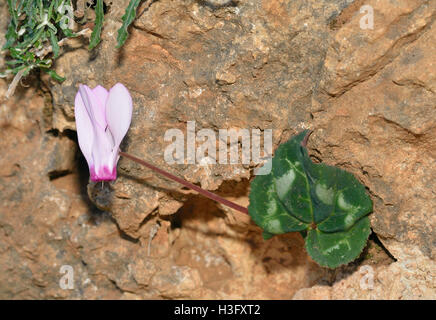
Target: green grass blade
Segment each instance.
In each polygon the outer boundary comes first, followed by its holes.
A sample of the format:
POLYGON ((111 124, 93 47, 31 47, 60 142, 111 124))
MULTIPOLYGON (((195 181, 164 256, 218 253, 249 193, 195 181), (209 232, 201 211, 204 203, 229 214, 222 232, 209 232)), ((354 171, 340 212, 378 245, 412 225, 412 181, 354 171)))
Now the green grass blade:
POLYGON ((8 3, 9 11, 10 15, 12 19, 12 21, 15 27, 19 26, 18 25, 18 17, 16 7, 16 0, 12 1, 13 0, 8 0, 7 3, 8 3))
POLYGON ((97 0, 97 4, 95 9, 96 15, 95 26, 92 33, 89 48, 91 50, 97 46, 101 40, 101 32, 103 24, 104 18, 104 13, 103 0, 97 0))
POLYGON ((122 27, 118 30, 118 34, 117 41, 118 43, 116 48, 119 48, 124 44, 128 37, 128 28, 130 25, 134 20, 136 16, 136 10, 139 5, 141 1, 142 0, 131 0, 127 8, 125 13, 122 18, 123 22, 123 23, 122 27))
POLYGON ((12 23, 9 26, 5 38, 6 36, 6 42, 3 47, 2 49, 5 50, 9 48, 14 44, 17 39, 17 35, 18 36, 12 23))
POLYGON ((54 70, 50 69, 43 69, 45 72, 51 76, 51 78, 59 82, 62 82, 66 80, 66 78, 62 77, 55 72, 54 70))
POLYGON ((55 33, 51 29, 49 32, 50 36, 50 40, 53 52, 55 58, 57 58, 59 55, 60 48, 58 43, 58 39, 55 33))

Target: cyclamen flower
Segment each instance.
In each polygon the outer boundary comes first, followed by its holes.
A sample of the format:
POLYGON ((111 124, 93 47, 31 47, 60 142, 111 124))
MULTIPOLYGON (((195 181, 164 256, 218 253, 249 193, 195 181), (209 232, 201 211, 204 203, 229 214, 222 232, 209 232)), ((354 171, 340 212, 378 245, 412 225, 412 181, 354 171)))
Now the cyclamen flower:
POLYGON ((117 176, 116 168, 119 157, 119 148, 120 144, 127 132, 131 122, 132 112, 132 100, 128 91, 124 85, 118 83, 108 91, 100 85, 92 89, 85 85, 79 85, 79 90, 75 98, 75 115, 79 146, 89 166, 91 180, 95 182, 100 181, 108 181, 115 180, 117 176))

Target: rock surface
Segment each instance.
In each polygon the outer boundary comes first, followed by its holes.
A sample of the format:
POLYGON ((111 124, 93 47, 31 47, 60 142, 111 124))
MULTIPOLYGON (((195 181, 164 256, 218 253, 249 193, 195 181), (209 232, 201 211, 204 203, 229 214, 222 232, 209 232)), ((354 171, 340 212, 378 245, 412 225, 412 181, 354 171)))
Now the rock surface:
POLYGON ((435 94, 436 78, 436 67, 434 61, 434 54, 436 47, 436 27, 434 20, 436 5, 435 1, 399 1, 402 5, 367 1, 373 6, 375 15, 374 30, 363 32, 356 28, 359 24, 359 16, 354 16, 338 31, 327 55, 319 90, 314 96, 314 116, 317 129, 311 140, 319 158, 336 165, 340 164, 358 175, 369 189, 375 203, 375 212, 372 216, 372 227, 391 253, 397 258, 409 256, 410 247, 415 247, 434 260, 436 256, 436 196, 436 161, 436 98, 435 94))
POLYGON ((337 281, 331 286, 326 286, 316 285, 310 288, 301 289, 294 295, 293 299, 297 300, 308 299, 337 299, 341 300, 354 299, 376 300, 421 299, 434 299, 436 288, 435 284, 436 272, 433 261, 422 255, 420 251, 415 251, 413 258, 400 260, 387 266, 372 267, 368 265, 361 266, 359 270, 348 277, 337 281))
MULTIPOLYGON (((218 6, 208 1, 156 1, 137 18, 123 50, 115 50, 116 35, 127 0, 112 2, 106 15, 102 43, 96 51, 88 52, 84 39, 76 39, 56 62, 57 73, 68 76, 63 84, 29 78, 32 88, 20 88, 14 97, 0 106, 0 143, 2 150, 8 150, 0 159, 0 298, 125 298, 161 298, 346 299, 373 298, 394 299, 435 298, 436 191, 436 130, 435 1, 307 1, 258 0, 218 6), (176 128, 187 134, 187 121, 196 121, 196 129, 245 128, 273 129, 273 148, 304 127, 314 129, 308 148, 316 158, 354 173, 368 188, 375 205, 371 220, 373 231, 397 261, 393 262, 381 248, 376 255, 385 257, 374 263, 365 255, 349 266, 333 271, 321 268, 307 257, 300 234, 290 234, 263 241, 259 230, 248 218, 185 190, 125 159, 119 161, 119 179, 111 184, 87 185, 87 166, 76 145, 73 103, 78 84, 113 86, 117 81, 126 84, 133 96, 135 109, 132 126, 121 148, 242 205, 248 205, 247 195, 254 165, 169 165, 164 160, 163 151, 169 143, 164 140, 164 130, 176 128), (364 3, 374 7, 374 29, 361 30, 359 9, 364 3), (74 271, 74 290, 62 290, 59 284, 62 265, 71 265, 74 271), (363 274, 358 269, 368 265, 374 270, 374 287, 362 289, 363 274)), ((0 79, 0 98, 6 90, 6 82, 0 79)), ((5 5, 0 3, 0 16, 6 16, 5 5)))
POLYGON ((374 1, 364 1, 374 8, 374 29, 370 31, 359 31, 359 15, 355 14, 338 30, 326 56, 319 88, 314 95, 313 112, 316 129, 311 139, 317 157, 328 163, 341 166, 355 173, 364 182, 372 196, 375 205, 371 220, 373 230, 389 251, 398 261, 389 266, 376 269, 376 284, 372 290, 363 290, 359 287, 362 276, 358 273, 329 287, 317 287, 300 290, 295 298, 370 299, 434 299, 436 295, 434 283, 436 266, 436 178, 436 91, 436 66, 434 60, 436 45, 436 27, 435 23, 436 3, 432 1, 399 1, 395 3, 374 1))

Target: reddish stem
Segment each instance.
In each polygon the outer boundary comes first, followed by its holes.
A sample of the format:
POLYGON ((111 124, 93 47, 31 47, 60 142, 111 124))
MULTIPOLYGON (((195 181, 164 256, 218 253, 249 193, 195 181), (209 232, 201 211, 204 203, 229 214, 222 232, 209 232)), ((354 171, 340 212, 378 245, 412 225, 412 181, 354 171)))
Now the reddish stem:
POLYGON ((146 167, 162 175, 183 185, 195 191, 212 200, 216 201, 233 209, 241 212, 248 215, 248 209, 213 193, 202 188, 185 180, 178 177, 151 164, 127 153, 119 151, 119 155, 125 157, 146 167))
POLYGON ((307 147, 307 143, 310 135, 311 135, 313 131, 312 130, 308 131, 308 132, 304 138, 301 143, 301 147, 302 146, 306 148, 307 147))

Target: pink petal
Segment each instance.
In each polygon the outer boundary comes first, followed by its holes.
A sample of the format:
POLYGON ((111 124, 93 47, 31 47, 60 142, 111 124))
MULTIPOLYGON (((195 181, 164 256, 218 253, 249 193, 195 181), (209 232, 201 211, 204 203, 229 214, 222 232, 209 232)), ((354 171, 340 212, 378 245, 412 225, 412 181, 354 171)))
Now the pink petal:
POLYGON ((113 152, 114 148, 112 140, 107 138, 108 137, 105 131, 99 128, 95 128, 94 144, 92 148, 92 156, 94 160, 94 167, 95 175, 93 179, 91 170, 91 177, 93 181, 97 181, 94 179, 103 180, 112 180, 113 175, 112 172, 116 171, 116 164, 113 160, 113 152))
POLYGON ((102 107, 105 109, 106 102, 109 94, 108 90, 107 90, 103 87, 100 84, 93 89, 92 90, 92 91, 99 101, 101 101, 103 105, 102 107))
POLYGON ((79 85, 79 92, 81 95, 84 104, 87 110, 91 120, 93 124, 98 125, 104 130, 107 125, 106 121, 105 108, 103 101, 98 98, 95 94, 88 86, 84 85, 79 85))
POLYGON ((107 167, 103 167, 97 172, 94 167, 90 169, 90 179, 95 182, 102 181, 111 181, 116 180, 117 176, 116 167, 111 169, 107 167))
POLYGON ((131 122, 133 105, 132 107, 132 99, 128 91, 124 85, 117 83, 109 92, 109 96, 107 100, 106 107, 106 118, 108 127, 112 136, 114 140, 114 146, 116 155, 120 144, 127 132, 131 122))
POLYGON ((92 154, 92 149, 94 137, 94 130, 90 116, 86 108, 81 95, 79 91, 75 98, 75 115, 77 132, 79 145, 82 152, 85 157, 90 168, 94 166, 92 154))

